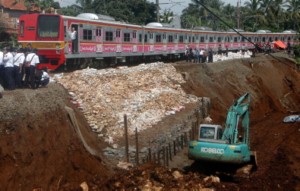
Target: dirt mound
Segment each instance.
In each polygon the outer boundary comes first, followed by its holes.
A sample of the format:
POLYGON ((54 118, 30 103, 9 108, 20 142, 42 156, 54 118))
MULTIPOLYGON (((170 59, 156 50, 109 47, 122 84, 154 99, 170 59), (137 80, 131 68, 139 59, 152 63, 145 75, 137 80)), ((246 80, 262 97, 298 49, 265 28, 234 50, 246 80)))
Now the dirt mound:
MULTIPOLYGON (((43 88, 36 90, 27 89, 4 92, 4 96, 0 101, 1 107, 0 111, 1 115, 0 126, 0 171, 1 190, 53 190, 76 189, 80 188, 80 183, 87 181, 91 184, 94 182, 95 187, 100 189, 97 181, 103 182, 110 174, 109 168, 105 166, 100 158, 91 155, 86 151, 73 128, 66 112, 64 106, 69 104, 67 93, 61 86, 54 84, 47 88, 43 88)), ((77 118, 81 127, 87 126, 84 118, 78 111, 77 118)), ((94 139, 90 133, 82 128, 85 136, 94 139)))
MULTIPOLYGON (((186 174, 176 169, 168 169, 147 164, 129 171, 114 172, 115 168, 106 157, 102 155, 102 149, 107 147, 106 143, 92 132, 83 114, 71 105, 68 93, 59 84, 52 84, 47 88, 32 90, 27 89, 3 92, 4 97, 0 101, 0 170, 1 190, 82 190, 79 185, 88 186, 90 190, 155 189, 169 190, 174 189, 199 189, 206 188, 220 190, 299 190, 300 175, 299 160, 300 156, 299 123, 285 124, 281 121, 287 115, 300 113, 300 74, 292 68, 293 64, 290 60, 280 57, 276 58, 266 55, 260 55, 256 58, 226 61, 206 64, 190 64, 184 63, 174 64, 175 68, 185 77, 186 83, 181 86, 187 94, 191 94, 201 97, 210 97, 212 102, 210 113, 214 123, 224 124, 227 110, 234 100, 246 92, 250 92, 252 97, 251 110, 251 149, 257 151, 259 168, 250 179, 239 182, 223 182, 219 183, 208 180, 204 181, 205 176, 199 172, 195 172, 186 174), (65 109, 66 105, 74 109, 76 118, 82 135, 94 151, 99 151, 91 155, 84 146, 65 109)), ((178 120, 187 118, 182 111, 160 123, 161 130, 178 120)), ((147 129, 147 136, 157 136, 161 132, 156 130, 147 129)), ((193 106, 189 106, 192 110, 193 106)))

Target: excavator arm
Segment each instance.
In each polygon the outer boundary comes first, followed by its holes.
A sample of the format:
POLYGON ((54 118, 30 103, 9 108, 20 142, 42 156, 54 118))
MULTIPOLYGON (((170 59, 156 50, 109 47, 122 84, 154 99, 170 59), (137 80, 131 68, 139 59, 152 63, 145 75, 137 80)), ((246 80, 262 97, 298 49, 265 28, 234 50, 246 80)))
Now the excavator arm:
POLYGON ((242 132, 243 136, 242 143, 247 144, 249 144, 249 114, 250 94, 246 93, 237 100, 235 102, 229 109, 226 120, 225 128, 221 139, 229 143, 230 144, 236 144, 240 142, 242 140, 238 139, 242 132), (240 124, 241 128, 239 130, 239 126, 240 124))

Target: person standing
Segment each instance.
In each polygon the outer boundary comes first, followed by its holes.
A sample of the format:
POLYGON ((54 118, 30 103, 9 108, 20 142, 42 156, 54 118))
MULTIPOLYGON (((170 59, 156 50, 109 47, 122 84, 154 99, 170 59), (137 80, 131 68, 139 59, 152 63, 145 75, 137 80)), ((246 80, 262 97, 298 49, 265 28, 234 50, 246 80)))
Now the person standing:
POLYGON ((14 57, 14 76, 15 84, 17 88, 22 88, 22 69, 25 59, 25 55, 23 49, 24 48, 19 48, 17 51, 16 55, 14 57))
POLYGON ((9 48, 4 48, 4 52, 3 50, 4 55, 3 59, 4 67, 4 80, 5 78, 4 88, 5 88, 9 90, 14 90, 15 88, 15 82, 13 76, 14 62, 13 55, 10 50, 9 48))
POLYGON ((70 34, 69 34, 72 41, 72 53, 77 53, 77 32, 73 26, 71 29, 71 30, 70 34))
POLYGON ((35 89, 35 75, 36 65, 39 64, 39 58, 37 54, 37 49, 33 49, 31 53, 30 53, 26 56, 25 71, 25 84, 28 88, 29 82, 31 88, 35 89))
POLYGON ((199 63, 202 63, 204 52, 204 51, 201 47, 199 54, 199 63))
POLYGON ((4 55, 2 51, 0 51, 0 84, 3 88, 4 86, 4 66, 3 59, 4 55))
POLYGON ((208 61, 209 63, 213 62, 213 52, 212 48, 209 48, 208 53, 208 61))

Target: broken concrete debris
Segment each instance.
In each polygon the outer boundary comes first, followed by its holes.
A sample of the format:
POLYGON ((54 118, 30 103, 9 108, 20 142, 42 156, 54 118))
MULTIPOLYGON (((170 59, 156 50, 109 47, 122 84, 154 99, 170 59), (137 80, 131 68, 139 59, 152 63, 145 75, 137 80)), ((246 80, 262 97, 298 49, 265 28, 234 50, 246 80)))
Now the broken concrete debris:
POLYGON ((95 69, 85 69, 65 74, 57 75, 54 79, 60 83, 68 90, 74 104, 78 106, 83 112, 89 124, 93 131, 106 137, 107 142, 113 145, 115 138, 123 137, 124 129, 124 115, 127 115, 129 135, 133 135, 135 130, 142 131, 149 128, 163 119, 167 115, 171 115, 184 109, 184 106, 189 103, 199 102, 198 97, 191 95, 185 93, 181 87, 181 83, 186 83, 181 74, 177 72, 175 68, 170 64, 165 64, 161 62, 156 62, 149 64, 142 64, 137 66, 113 68, 99 70, 95 69))

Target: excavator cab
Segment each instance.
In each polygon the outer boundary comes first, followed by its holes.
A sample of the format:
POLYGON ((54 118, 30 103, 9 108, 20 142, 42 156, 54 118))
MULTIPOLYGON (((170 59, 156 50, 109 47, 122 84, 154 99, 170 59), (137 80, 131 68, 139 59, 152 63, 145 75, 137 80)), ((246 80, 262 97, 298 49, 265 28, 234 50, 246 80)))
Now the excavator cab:
POLYGON ((199 133, 199 138, 200 140, 203 139, 220 140, 222 138, 223 132, 222 127, 219 125, 202 124, 200 127, 199 133))

